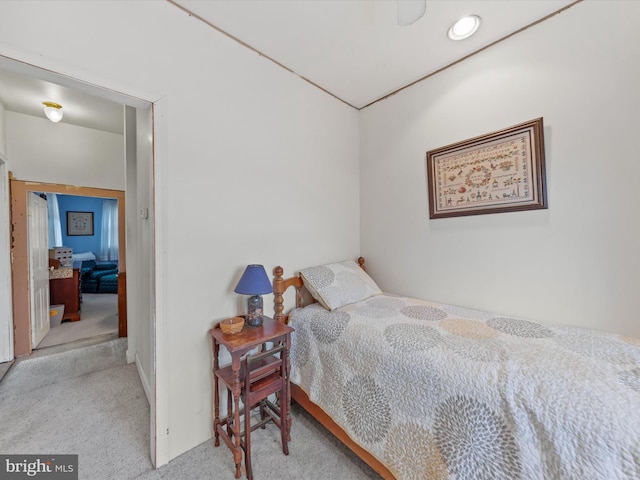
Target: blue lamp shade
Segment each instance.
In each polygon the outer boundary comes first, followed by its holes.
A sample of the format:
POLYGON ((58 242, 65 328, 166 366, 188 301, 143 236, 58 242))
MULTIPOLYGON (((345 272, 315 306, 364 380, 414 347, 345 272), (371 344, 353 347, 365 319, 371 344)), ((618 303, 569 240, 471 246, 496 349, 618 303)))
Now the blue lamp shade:
POLYGON ((254 327, 258 327, 262 325, 263 321, 263 301, 261 295, 272 293, 272 286, 263 266, 255 264, 252 264, 247 266, 243 274, 234 291, 236 293, 249 295, 247 311, 247 325, 254 327))

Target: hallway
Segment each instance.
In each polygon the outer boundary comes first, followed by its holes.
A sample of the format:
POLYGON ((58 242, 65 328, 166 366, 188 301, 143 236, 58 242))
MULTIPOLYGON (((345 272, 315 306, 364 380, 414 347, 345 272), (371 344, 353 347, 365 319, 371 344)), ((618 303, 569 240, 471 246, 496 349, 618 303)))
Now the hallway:
POLYGON ((117 339, 80 348, 70 349, 56 353, 57 347, 44 349, 23 360, 17 360, 0 383, 0 423, 3 427, 0 439, 0 451, 6 454, 78 454, 80 479, 119 479, 132 478, 152 469, 149 453, 149 407, 134 364, 127 365, 125 361, 126 339, 117 339))

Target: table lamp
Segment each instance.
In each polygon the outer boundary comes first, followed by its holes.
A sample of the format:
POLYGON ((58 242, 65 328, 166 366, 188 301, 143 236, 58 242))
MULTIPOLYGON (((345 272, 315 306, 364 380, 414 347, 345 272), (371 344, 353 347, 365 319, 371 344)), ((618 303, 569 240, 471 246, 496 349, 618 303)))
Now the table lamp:
POLYGON ((272 286, 263 266, 263 265, 252 264, 247 266, 243 274, 234 291, 236 293, 250 295, 247 305, 247 326, 256 327, 262 326, 263 320, 263 300, 261 295, 272 293, 272 286))

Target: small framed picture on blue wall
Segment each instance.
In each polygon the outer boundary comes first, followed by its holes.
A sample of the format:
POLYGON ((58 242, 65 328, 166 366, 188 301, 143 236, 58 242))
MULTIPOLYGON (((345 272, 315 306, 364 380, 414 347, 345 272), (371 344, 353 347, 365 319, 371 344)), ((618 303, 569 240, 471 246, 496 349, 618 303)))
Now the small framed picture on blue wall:
POLYGON ((93 212, 67 211, 67 236, 90 236, 94 235, 93 212))

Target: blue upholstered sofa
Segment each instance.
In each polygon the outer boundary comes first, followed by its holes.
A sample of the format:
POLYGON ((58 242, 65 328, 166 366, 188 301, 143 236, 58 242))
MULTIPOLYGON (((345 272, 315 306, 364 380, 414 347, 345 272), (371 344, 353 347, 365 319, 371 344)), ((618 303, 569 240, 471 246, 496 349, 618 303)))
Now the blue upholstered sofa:
POLYGON ((106 263, 97 264, 94 260, 84 260, 81 266, 81 291, 84 293, 117 293, 118 288, 118 267, 116 264, 106 263))

